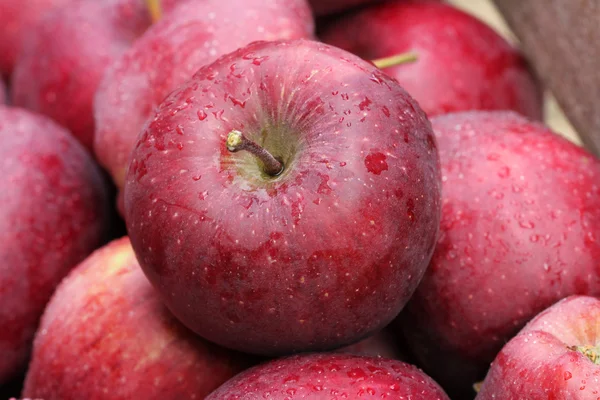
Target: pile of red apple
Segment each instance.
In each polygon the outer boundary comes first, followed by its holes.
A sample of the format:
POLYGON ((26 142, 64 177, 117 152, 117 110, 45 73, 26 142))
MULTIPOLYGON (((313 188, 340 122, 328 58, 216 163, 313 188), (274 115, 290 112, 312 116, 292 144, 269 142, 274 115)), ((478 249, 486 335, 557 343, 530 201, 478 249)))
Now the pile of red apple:
POLYGON ((0 151, 0 400, 14 397, 49 400, 110 399, 362 399, 485 400, 600 399, 600 294, 600 160, 542 125, 542 91, 521 54, 484 23, 438 0, 0 0, 0 77, 0 151))

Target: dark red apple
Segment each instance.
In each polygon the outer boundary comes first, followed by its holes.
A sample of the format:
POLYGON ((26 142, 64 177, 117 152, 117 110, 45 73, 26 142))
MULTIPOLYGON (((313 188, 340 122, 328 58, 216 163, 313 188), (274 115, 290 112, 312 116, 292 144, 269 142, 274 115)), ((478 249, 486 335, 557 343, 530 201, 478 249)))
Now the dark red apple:
POLYGON ((17 108, 0 106, 0 203, 0 327, 0 385, 24 369, 38 321, 55 287, 70 269, 104 242, 111 216, 105 182, 99 169, 85 150, 68 132, 48 119, 17 108))
POLYGON ((312 37, 313 31, 313 20, 306 0, 247 0, 241 3, 237 0, 206 0, 183 5, 154 25, 124 54, 108 69, 99 87, 94 104, 96 127, 94 150, 99 161, 111 174, 118 187, 122 189, 129 156, 138 135, 147 119, 153 115, 156 108, 172 90, 189 79, 201 67, 215 60, 220 56, 235 50, 255 40, 295 39, 312 37))
POLYGON ((50 399, 124 399, 202 399, 228 379, 249 366, 248 357, 216 346, 199 338, 177 321, 166 308, 142 272, 127 237, 109 244, 93 254, 73 270, 58 287, 44 314, 35 339, 32 358, 25 381, 23 396, 50 399))
POLYGON ((600 162, 583 149, 555 134, 544 126, 511 112, 486 112, 481 111, 451 114, 434 118, 432 122, 438 141, 442 167, 443 194, 440 238, 431 263, 420 285, 399 320, 401 326, 420 366, 446 389, 450 396, 460 392, 474 395, 471 385, 483 377, 490 363, 504 344, 538 313, 560 299, 572 294, 600 295, 600 162))
POLYGON ((276 360, 252 368, 234 377, 208 396, 206 400, 251 400, 261 398, 267 398, 275 400, 296 399, 330 400, 337 399, 402 399, 427 400, 448 400, 447 396, 438 384, 416 367, 399 361, 373 357, 366 357, 328 353, 295 356, 276 360))
POLYGON ((600 319, 600 299, 584 296, 572 296, 558 302, 538 315, 525 326, 518 335, 505 345, 494 361, 476 398, 478 400, 498 399, 509 400, 525 399, 530 400, 573 400, 598 399, 600 395, 600 333, 597 326, 600 319))
POLYGON ((474 17, 447 4, 437 2, 396 0, 365 8, 330 23, 320 34, 320 38, 325 42, 352 52, 366 59, 378 59, 406 52, 414 52, 418 58, 416 62, 385 68, 385 72, 396 79, 417 101, 429 116, 464 110, 513 110, 534 119, 541 119, 543 106, 541 90, 520 53, 488 26, 474 17))
POLYGON ((0 0, 0 26, 2 26, 2 30, 0 34, 0 75, 10 76, 20 50, 22 45, 23 38, 30 32, 36 29, 37 24, 50 12, 76 0, 0 0))
MULTIPOLYGON (((105 69, 114 59, 125 51, 151 24, 150 14, 142 0, 105 0, 101 1, 71 1, 68 6, 59 8, 30 31, 24 40, 23 48, 16 63, 11 85, 11 95, 13 103, 49 116, 70 130, 88 149, 92 150, 94 127, 92 108, 93 97, 105 69)), ((164 8, 169 9, 179 0, 164 0, 164 8)))
POLYGON ((175 315, 198 334, 221 345, 248 352, 269 355, 340 347, 362 339, 387 325, 403 307, 421 279, 435 245, 439 225, 440 181, 436 144, 428 119, 416 103, 396 82, 369 63, 342 50, 313 41, 257 42, 223 57, 198 71, 193 78, 166 98, 135 144, 125 186, 125 217, 133 246, 143 269, 175 315), (254 151, 234 152, 245 139, 253 142, 254 151))

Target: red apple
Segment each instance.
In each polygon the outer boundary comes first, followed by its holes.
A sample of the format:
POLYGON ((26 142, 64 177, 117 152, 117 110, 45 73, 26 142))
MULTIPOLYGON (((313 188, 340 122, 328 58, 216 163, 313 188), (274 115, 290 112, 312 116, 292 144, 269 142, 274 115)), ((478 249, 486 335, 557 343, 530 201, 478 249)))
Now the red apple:
POLYGON ((10 76, 22 45, 23 38, 27 33, 36 29, 36 25, 49 13, 56 9, 76 0, 0 0, 0 26, 2 26, 2 30, 0 34, 0 75, 10 76))
POLYGON ((474 17, 447 4, 437 2, 397 0, 362 9, 330 23, 319 35, 323 41, 352 52, 366 59, 378 59, 406 52, 414 52, 417 56, 416 62, 385 68, 385 72, 396 79, 418 102, 429 116, 464 110, 514 110, 534 119, 541 119, 543 106, 541 91, 520 53, 488 26, 474 17))
POLYGON ((0 385, 19 373, 25 365, 38 321, 55 287, 67 272, 104 241, 110 216, 107 191, 100 170, 82 146, 65 130, 48 119, 17 108, 0 106, 0 203, 0 312, 0 385))
POLYGON ((544 126, 511 112, 480 112, 459 113, 433 118, 432 122, 438 141, 442 165, 443 199, 440 237, 432 261, 420 285, 399 320, 409 346, 414 352, 419 365, 443 386, 451 396, 458 392, 473 395, 472 384, 481 379, 500 348, 535 315, 560 299, 572 294, 600 295, 600 238, 597 230, 600 225, 600 162, 586 151, 552 132, 544 126))
POLYGON ((530 400, 570 400, 599 399, 600 393, 600 333, 598 326, 600 319, 600 299, 584 296, 571 296, 555 304, 538 315, 525 326, 518 335, 505 345, 494 361, 476 398, 478 400, 498 399, 509 400, 525 399, 530 400))
POLYGON ((138 139, 125 184, 125 216, 132 243, 144 271, 175 315, 187 326, 209 340, 242 351, 268 355, 335 348, 355 342, 384 327, 398 314, 420 281, 432 253, 439 226, 440 180, 435 140, 427 118, 410 96, 395 82, 371 64, 339 49, 310 40, 257 42, 225 56, 198 71, 192 79, 169 95, 138 139), (254 141, 254 150, 234 152, 244 140, 254 141))
POLYGON ((199 338, 179 323, 165 307, 139 267, 127 237, 113 242, 97 251, 78 266, 61 283, 44 313, 34 344, 33 354, 25 382, 23 396, 50 399, 146 399, 202 399, 224 382, 248 366, 247 356, 220 348, 199 338))
POLYGON ((129 155, 137 137, 147 119, 152 116, 156 108, 172 90, 189 79, 199 68, 221 56, 256 40, 292 39, 310 37, 313 32, 313 21, 306 0, 247 0, 241 3, 237 0, 206 0, 183 5, 149 29, 135 44, 108 69, 98 90, 94 104, 96 127, 94 150, 99 161, 111 174, 118 187, 122 189, 129 155))
MULTIPOLYGON (((143 0, 103 0, 101 1, 72 1, 68 6, 59 8, 29 32, 15 66, 11 88, 11 95, 13 103, 49 116, 70 130, 90 151, 93 143, 94 124, 92 110, 93 97, 105 69, 113 60, 127 49, 151 24, 150 15, 143 0)), ((166 10, 179 0, 168 0, 164 2, 166 10)))
POLYGON ((252 400, 260 398, 267 398, 275 400, 294 399, 312 399, 316 400, 343 399, 403 399, 426 400, 448 400, 447 396, 438 384, 416 367, 396 360, 348 355, 326 353, 295 356, 276 360, 254 367, 234 377, 208 396, 206 400, 252 400))

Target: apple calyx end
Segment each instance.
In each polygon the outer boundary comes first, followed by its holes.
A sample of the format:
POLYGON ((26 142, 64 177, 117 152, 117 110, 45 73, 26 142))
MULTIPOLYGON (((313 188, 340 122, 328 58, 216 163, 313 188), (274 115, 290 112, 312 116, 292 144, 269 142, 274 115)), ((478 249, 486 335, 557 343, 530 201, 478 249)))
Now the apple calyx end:
POLYGON ((272 155, 269 151, 244 136, 242 132, 234 129, 228 133, 226 141, 227 149, 231 152, 237 152, 241 150, 245 150, 251 153, 261 161, 264 166, 264 172, 270 176, 275 177, 281 174, 284 168, 283 163, 272 155))
POLYGON ((372 60, 372 62, 378 69, 383 69, 407 63, 411 63, 417 61, 418 57, 417 53, 411 51, 411 52, 402 53, 394 55, 387 57, 372 60))
POLYGON ((578 352, 582 354, 588 358, 592 363, 596 365, 600 365, 600 345, 592 346, 594 345, 581 345, 579 346, 569 346, 567 347, 569 350, 578 352))
POLYGON ((151 18, 152 23, 155 23, 161 19, 163 13, 162 12, 161 3, 160 5, 160 0, 145 0, 146 8, 147 8, 151 18))

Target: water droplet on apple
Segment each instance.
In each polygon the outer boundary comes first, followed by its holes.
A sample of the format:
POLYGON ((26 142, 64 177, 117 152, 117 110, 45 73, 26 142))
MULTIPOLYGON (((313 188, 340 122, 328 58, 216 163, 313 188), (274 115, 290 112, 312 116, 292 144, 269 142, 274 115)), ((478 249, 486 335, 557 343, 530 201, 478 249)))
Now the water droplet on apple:
POLYGON ((535 225, 532 221, 520 221, 519 224, 519 226, 525 229, 532 229, 536 226, 535 225))
POLYGON ((207 113, 203 110, 198 110, 197 115, 199 120, 202 121, 206 119, 207 117, 207 113))
POLYGON ((373 103, 372 102, 369 98, 365 96, 364 100, 359 103, 359 109, 362 111, 366 110, 364 109, 370 110, 369 105, 373 103))
POLYGON ((506 177, 510 176, 510 168, 506 166, 502 167, 501 167, 498 172, 498 176, 501 178, 508 178, 506 177))
POLYGON ((515 193, 519 193, 523 191, 523 188, 521 186, 514 184, 516 185, 512 185, 512 191, 515 193))
POLYGON ((367 169, 371 173, 376 175, 380 175, 384 171, 388 170, 388 165, 386 161, 386 157, 383 153, 377 152, 375 153, 371 153, 366 157, 364 162, 367 169))
POLYGON ((549 264, 545 263, 544 262, 543 267, 546 272, 550 272, 551 270, 551 268, 549 264))
POLYGON ((230 99, 234 106, 238 106, 245 109, 246 101, 242 101, 233 97, 234 96, 229 95, 229 99, 230 99))
POLYGON ((365 380, 367 377, 367 373, 366 375, 365 371, 360 368, 354 368, 347 373, 348 377, 349 377, 357 382, 360 381, 365 380))
POLYGON ((564 380, 568 380, 572 378, 572 373, 569 371, 565 371, 564 374, 564 380))
POLYGON ((589 246, 596 242, 596 238, 594 233, 590 231, 588 232, 587 232, 584 238, 584 243, 589 246))

